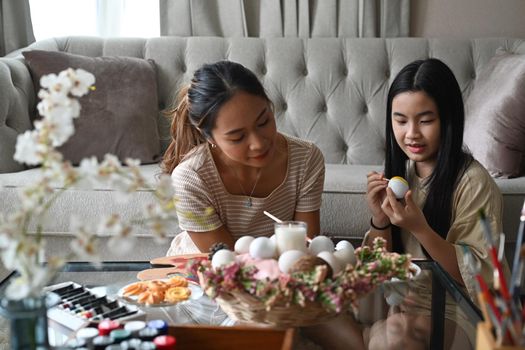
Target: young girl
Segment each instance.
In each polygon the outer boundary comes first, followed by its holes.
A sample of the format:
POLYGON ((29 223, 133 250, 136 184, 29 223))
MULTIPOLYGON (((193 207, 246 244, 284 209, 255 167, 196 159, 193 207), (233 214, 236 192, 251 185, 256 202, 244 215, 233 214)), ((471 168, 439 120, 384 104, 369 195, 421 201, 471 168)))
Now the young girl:
MULTIPOLYGON (((389 249, 400 252, 410 253, 413 258, 430 258, 438 262, 469 294, 473 301, 477 302, 475 279, 470 267, 465 263, 463 246, 467 246, 481 268, 480 273, 490 285, 494 278, 488 252, 488 244, 483 232, 478 211, 483 208, 494 234, 498 234, 502 228, 502 198, 497 186, 486 170, 463 149, 464 109, 460 88, 451 70, 442 62, 436 59, 428 59, 413 62, 402 69, 393 81, 388 94, 386 126, 386 157, 384 174, 372 172, 367 176, 367 203, 372 214, 369 231, 364 244, 368 244, 377 236, 387 239, 389 249), (387 187, 389 177, 400 176, 407 179, 410 189, 402 200, 398 201, 391 189, 387 187)), ((398 348, 409 342, 418 343, 412 348, 427 348, 430 342, 431 275, 423 273, 420 279, 411 282, 403 303, 399 307, 400 312, 391 315, 387 320, 373 326, 370 332, 370 340, 364 340, 372 348, 398 348)), ((454 324, 459 324, 469 336, 476 332, 467 320, 447 300, 446 317, 446 332, 458 331, 454 324)), ((464 347, 457 338, 455 345, 464 347)))
POLYGON ((262 213, 266 210, 282 220, 299 220, 307 223, 309 236, 319 233, 321 196, 324 180, 324 159, 319 149, 311 143, 277 132, 273 107, 262 85, 252 72, 240 64, 227 61, 204 65, 196 71, 189 86, 180 93, 178 106, 174 109, 171 129, 172 141, 165 154, 162 165, 163 171, 172 175, 179 219, 179 225, 183 231, 173 239, 168 255, 199 252, 206 252, 215 242, 224 242, 233 250, 235 240, 243 235, 260 236, 273 234, 274 222, 262 213))

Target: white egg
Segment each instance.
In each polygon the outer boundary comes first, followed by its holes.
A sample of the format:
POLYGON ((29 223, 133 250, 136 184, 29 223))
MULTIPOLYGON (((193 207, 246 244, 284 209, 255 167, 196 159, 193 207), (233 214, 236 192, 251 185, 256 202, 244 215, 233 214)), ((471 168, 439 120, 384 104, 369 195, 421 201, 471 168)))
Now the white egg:
POLYGON ((348 264, 355 265, 356 261, 356 258, 354 253, 354 249, 353 247, 351 248, 345 248, 337 250, 333 253, 335 257, 340 263, 342 267, 344 267, 348 264))
POLYGON ((333 242, 329 237, 325 236, 317 236, 312 239, 312 240, 309 246, 309 249, 312 255, 316 255, 319 253, 324 251, 333 252, 334 248, 334 244, 333 242))
POLYGON ((251 243, 249 247, 249 253, 252 258, 257 259, 266 259, 273 258, 276 254, 276 247, 274 243, 267 237, 256 237, 251 243))
POLYGON ((334 275, 338 274, 341 270, 341 268, 342 268, 340 263, 334 255, 333 253, 327 251, 323 251, 316 255, 317 256, 328 263, 332 269, 334 275))
POLYGON ((397 199, 403 199, 406 193, 409 189, 408 183, 404 178, 397 176, 393 176, 390 180, 387 187, 391 188, 395 195, 397 199))
POLYGON ((272 243, 277 246, 276 243, 276 237, 274 233, 271 237, 270 235, 270 238, 269 238, 272 243))
POLYGON ((335 249, 336 251, 339 250, 346 248, 349 248, 354 249, 353 244, 346 240, 341 240, 335 245, 335 249))
POLYGON ((242 236, 235 242, 234 251, 238 254, 244 254, 249 252, 249 248, 251 243, 254 239, 254 237, 250 236, 242 236))
POLYGON ((212 258, 212 262, 211 263, 213 268, 216 269, 221 266, 226 265, 235 260, 235 253, 227 249, 221 249, 214 254, 212 258))
POLYGON ((280 258, 279 256, 278 264, 280 271, 284 273, 288 273, 289 269, 294 265, 297 260, 306 254, 305 252, 297 250, 288 250, 281 254, 280 258))

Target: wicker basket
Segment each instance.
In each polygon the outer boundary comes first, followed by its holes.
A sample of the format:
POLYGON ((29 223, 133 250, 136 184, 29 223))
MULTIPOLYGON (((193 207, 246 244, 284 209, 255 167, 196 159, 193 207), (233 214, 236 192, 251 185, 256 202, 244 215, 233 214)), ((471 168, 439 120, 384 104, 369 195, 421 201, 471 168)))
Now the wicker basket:
POLYGON ((223 293, 215 299, 216 301, 227 315, 234 320, 238 321, 264 324, 280 328, 310 326, 324 322, 336 316, 338 312, 328 310, 317 302, 306 301, 304 307, 296 304, 287 305, 278 303, 274 305, 268 310, 263 302, 248 294, 239 292, 235 293, 223 293))
POLYGON ((356 255, 358 259, 355 267, 349 264, 342 271, 332 278, 327 278, 327 265, 309 265, 282 279, 269 281, 255 278, 252 266, 244 270, 242 262, 232 262, 218 269, 211 268, 211 261, 200 261, 191 263, 189 268, 197 277, 206 294, 215 299, 225 313, 235 321, 258 323, 282 328, 309 326, 325 322, 350 309, 352 302, 374 290, 377 286, 389 279, 399 278, 404 279, 410 272, 410 256, 386 252, 384 240, 377 238, 372 249, 368 247, 358 248, 356 255))

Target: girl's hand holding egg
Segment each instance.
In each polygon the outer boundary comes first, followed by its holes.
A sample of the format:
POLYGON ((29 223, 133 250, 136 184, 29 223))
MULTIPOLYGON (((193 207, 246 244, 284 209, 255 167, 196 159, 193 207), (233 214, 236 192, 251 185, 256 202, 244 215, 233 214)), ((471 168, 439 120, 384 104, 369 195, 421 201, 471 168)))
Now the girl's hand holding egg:
POLYGON ((389 180, 388 187, 391 188, 395 195, 397 199, 403 199, 405 195, 409 189, 408 182, 403 178, 399 176, 394 176, 389 180))

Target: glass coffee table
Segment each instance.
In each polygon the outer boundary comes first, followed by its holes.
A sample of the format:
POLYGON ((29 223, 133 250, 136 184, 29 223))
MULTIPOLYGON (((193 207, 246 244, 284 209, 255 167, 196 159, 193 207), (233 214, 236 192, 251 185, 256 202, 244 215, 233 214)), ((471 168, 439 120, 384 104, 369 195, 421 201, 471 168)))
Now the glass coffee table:
MULTIPOLYGON (((466 315, 474 330, 478 322, 482 320, 481 313, 465 294, 455 281, 435 262, 426 260, 414 261, 424 271, 431 271, 433 283, 432 294, 431 333, 430 350, 443 349, 445 338, 451 336, 446 334, 445 319, 445 301, 447 296, 453 300, 455 305, 466 315)), ((72 281, 82 285, 94 291, 99 291, 109 296, 116 296, 120 289, 128 284, 137 281, 137 272, 153 267, 149 262, 103 262, 99 268, 85 262, 71 262, 66 264, 53 283, 55 284, 72 281)), ((142 308, 146 315, 146 320, 162 319, 171 324, 198 324, 209 325, 230 326, 235 323, 205 294, 200 297, 177 305, 166 307, 146 307, 142 308)), ((67 329, 55 325, 50 327, 50 345, 61 345, 71 334, 67 334, 67 329)), ((7 282, 14 274, 11 274, 0 283, 0 295, 3 295, 7 282)), ((476 334, 470 334, 474 339, 476 334)))

